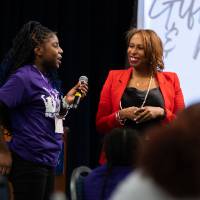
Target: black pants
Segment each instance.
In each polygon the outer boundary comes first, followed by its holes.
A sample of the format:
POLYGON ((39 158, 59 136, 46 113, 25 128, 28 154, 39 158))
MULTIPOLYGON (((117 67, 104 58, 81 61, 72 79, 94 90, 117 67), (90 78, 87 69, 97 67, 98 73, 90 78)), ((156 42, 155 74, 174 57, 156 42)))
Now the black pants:
POLYGON ((33 163, 29 161, 26 161, 21 158, 17 155, 13 153, 13 163, 11 171, 9 178, 13 185, 14 194, 15 200, 49 200, 54 188, 54 169, 50 167, 38 164, 33 163))
POLYGON ((8 192, 8 187, 7 178, 3 176, 0 175, 0 200, 8 200, 9 199, 8 195, 9 197, 8 192))

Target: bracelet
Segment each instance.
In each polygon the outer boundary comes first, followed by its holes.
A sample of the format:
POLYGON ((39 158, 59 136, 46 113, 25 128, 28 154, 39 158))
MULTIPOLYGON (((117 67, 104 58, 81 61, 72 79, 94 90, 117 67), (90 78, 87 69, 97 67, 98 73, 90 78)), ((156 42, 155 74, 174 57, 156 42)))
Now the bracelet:
POLYGON ((166 115, 166 112, 164 108, 164 113, 162 117, 161 118, 161 119, 165 119, 166 115))
POLYGON ((65 101, 65 96, 63 97, 61 97, 61 108, 62 112, 60 112, 57 114, 56 115, 57 118, 62 119, 64 120, 65 118, 68 114, 70 109, 73 108, 73 104, 68 104, 66 100, 65 101))
POLYGON ((72 108, 73 108, 73 104, 68 104, 66 100, 65 99, 66 96, 65 96, 62 98, 62 102, 63 108, 68 110, 72 108))
POLYGON ((120 116, 119 111, 115 113, 115 117, 117 121, 118 121, 120 125, 124 125, 125 123, 125 119, 121 119, 120 116))

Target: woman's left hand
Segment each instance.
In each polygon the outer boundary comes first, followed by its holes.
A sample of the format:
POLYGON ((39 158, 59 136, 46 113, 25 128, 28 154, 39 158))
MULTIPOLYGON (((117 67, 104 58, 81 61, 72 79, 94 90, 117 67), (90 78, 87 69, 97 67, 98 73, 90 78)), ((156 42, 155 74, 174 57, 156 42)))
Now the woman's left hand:
POLYGON ((81 94, 81 99, 82 99, 87 95, 88 89, 88 84, 84 83, 82 83, 78 82, 65 96, 65 99, 69 105, 73 103, 75 96, 76 92, 80 92, 81 94))
POLYGON ((164 109, 160 107, 146 106, 141 108, 140 108, 135 112, 136 118, 133 120, 137 123, 145 122, 146 121, 160 117, 162 117, 166 114, 165 113, 164 109))

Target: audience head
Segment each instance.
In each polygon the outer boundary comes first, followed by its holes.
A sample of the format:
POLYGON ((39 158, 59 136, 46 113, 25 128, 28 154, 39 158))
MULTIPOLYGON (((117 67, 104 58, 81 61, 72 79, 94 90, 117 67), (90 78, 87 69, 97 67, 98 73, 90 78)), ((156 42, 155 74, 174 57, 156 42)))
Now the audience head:
POLYGON ((104 143, 104 150, 106 155, 107 163, 109 167, 118 166, 128 166, 135 165, 136 161, 138 143, 139 141, 138 134, 135 130, 124 128, 114 128, 110 133, 105 136, 104 143))
POLYGON ((172 195, 178 197, 200 197, 200 129, 200 104, 195 104, 185 109, 177 118, 173 123, 168 126, 155 130, 148 134, 148 140, 144 140, 140 150, 139 166, 143 171, 147 175, 153 178, 157 184, 167 191, 172 195))

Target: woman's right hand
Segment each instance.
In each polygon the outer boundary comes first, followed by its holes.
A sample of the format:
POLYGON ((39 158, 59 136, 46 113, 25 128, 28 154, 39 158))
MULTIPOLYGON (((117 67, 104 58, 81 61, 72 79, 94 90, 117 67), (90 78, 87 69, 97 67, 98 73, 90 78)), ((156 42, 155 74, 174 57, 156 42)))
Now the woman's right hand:
POLYGON ((140 108, 136 107, 132 106, 132 107, 125 108, 120 110, 119 113, 120 119, 124 120, 125 119, 129 119, 133 121, 134 121, 134 120, 136 117, 135 112, 136 114, 136 111, 140 108))
POLYGON ((82 95, 81 94, 81 99, 82 99, 87 95, 88 89, 88 84, 86 83, 82 83, 78 82, 65 96, 65 99, 69 105, 73 103, 75 96, 75 95, 77 91, 77 90, 81 91, 82 95))

